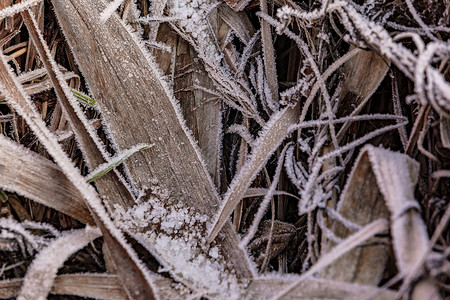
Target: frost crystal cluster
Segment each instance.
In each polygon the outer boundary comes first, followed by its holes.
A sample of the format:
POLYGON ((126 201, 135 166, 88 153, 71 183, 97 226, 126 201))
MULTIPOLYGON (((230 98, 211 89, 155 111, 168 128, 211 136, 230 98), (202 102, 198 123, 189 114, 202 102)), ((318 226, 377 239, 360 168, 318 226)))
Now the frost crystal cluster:
POLYGON ((208 20, 208 16, 212 9, 219 4, 217 0, 173 0, 168 2, 171 16, 179 19, 178 25, 183 31, 189 35, 196 41, 198 41, 197 47, 199 47, 203 55, 213 61, 220 61, 221 56, 216 46, 217 42, 213 38, 212 30, 208 20))
POLYGON ((153 187, 149 197, 141 197, 137 205, 125 212, 122 207, 117 206, 115 212, 115 220, 117 225, 126 231, 137 232, 136 228, 149 228, 146 232, 139 233, 134 237, 145 245, 153 245, 151 251, 164 267, 163 271, 169 271, 177 279, 198 292, 212 297, 217 296, 224 298, 225 294, 227 299, 238 299, 240 287, 235 276, 228 268, 218 246, 212 245, 206 245, 205 230, 208 217, 183 206, 167 196, 167 192, 163 191, 157 187, 153 187))

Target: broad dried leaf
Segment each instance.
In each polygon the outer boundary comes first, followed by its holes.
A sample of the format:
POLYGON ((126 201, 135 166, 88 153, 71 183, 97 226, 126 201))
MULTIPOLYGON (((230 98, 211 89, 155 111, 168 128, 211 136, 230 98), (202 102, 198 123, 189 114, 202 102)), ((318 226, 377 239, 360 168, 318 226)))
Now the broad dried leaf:
MULTIPOLYGON (((374 188, 377 184, 376 179, 371 167, 371 163, 367 152, 361 152, 348 179, 346 187, 342 194, 339 206, 338 213, 347 220, 358 225, 363 226, 372 221, 381 218, 388 218, 389 214, 385 205, 383 196, 378 189, 374 188)), ((340 281, 351 282, 376 286, 382 278, 389 252, 388 246, 381 244, 371 244, 357 248, 344 255, 338 260, 331 265, 322 273, 322 277, 340 281)), ((353 232, 340 222, 335 220, 331 227, 331 231, 340 238, 345 238, 353 232)), ((333 247, 334 243, 331 242, 327 247, 333 247)))
MULTIPOLYGON (((419 204, 414 197, 414 188, 417 182, 419 169, 419 164, 407 155, 368 145, 363 148, 361 152, 367 152, 379 189, 385 199, 386 205, 390 212, 390 222, 392 241, 398 267, 400 274, 411 276, 416 276, 415 269, 418 264, 427 252, 429 242, 427 229, 421 217, 419 204)), ((428 291, 428 298, 434 297, 439 294, 437 287, 429 284, 426 278, 418 282, 413 290, 413 293, 417 292, 421 296, 424 291, 428 291)))
MULTIPOLYGON (((83 297, 117 300, 126 299, 126 295, 120 284, 120 280, 116 275, 102 274, 87 274, 74 274, 60 275, 56 277, 51 292, 52 294, 63 295, 73 295, 83 297)), ((376 287, 352 284, 335 281, 316 279, 312 279, 301 283, 287 299, 362 299, 374 296, 373 300, 386 300, 395 299, 395 292, 388 290, 384 291, 376 287)), ((254 280, 249 284, 245 298, 248 299, 269 299, 294 282, 297 277, 281 278, 269 276, 254 280)), ((191 295, 189 290, 180 287, 170 279, 155 276, 154 280, 161 298, 169 300, 186 299, 191 295)), ((14 280, 0 281, 0 298, 7 298, 16 297, 23 281, 22 279, 12 279, 14 280)))
MULTIPOLYGON (((378 54, 372 51, 360 51, 344 64, 343 71, 345 78, 344 83, 339 97, 337 117, 343 116, 356 115, 364 108, 370 98, 380 85, 386 74, 390 66, 390 62, 386 60, 378 54), (370 72, 370 76, 367 76, 367 72, 370 72)), ((349 125, 348 123, 343 125, 338 134, 338 138, 342 137, 349 125)))
POLYGON ((0 183, 0 187, 8 191, 15 192, 39 203, 55 209, 72 217, 84 223, 94 224, 94 221, 81 195, 74 185, 68 180, 58 166, 50 161, 1 135, 0 136, 0 169, 2 176, 0 183))
POLYGON ((220 17, 236 34, 246 45, 248 43, 255 32, 253 26, 248 17, 244 12, 234 12, 230 7, 225 4, 223 4, 218 7, 218 13, 220 17))
MULTIPOLYGON (((180 205, 210 217, 213 215, 219 202, 217 193, 201 159, 200 154, 182 119, 177 103, 171 96, 169 90, 163 81, 153 60, 117 16, 113 15, 102 25, 99 20, 99 15, 105 5, 95 1, 72 0, 63 2, 53 0, 54 8, 62 28, 81 69, 102 112, 111 135, 120 151, 138 143, 155 143, 154 147, 144 152, 135 154, 137 158, 126 162, 131 176, 140 190, 156 179, 160 189, 167 191, 170 198, 176 199, 180 205)), ((223 230, 223 239, 219 245, 226 260, 225 264, 233 270, 238 278, 251 278, 253 274, 246 253, 238 247, 236 234, 229 223, 223 230)), ((141 241, 158 256, 171 260, 166 254, 157 252, 153 241, 141 241)), ((144 228, 133 227, 133 235, 145 234, 144 228)), ((176 261, 168 262, 169 266, 178 264, 178 258, 173 257, 176 261)), ((192 275, 178 271, 180 277, 192 275)), ((127 211, 130 207, 126 205, 122 207, 127 211)), ((196 282, 199 286, 203 286, 203 282, 196 282)))
POLYGON ((386 203, 391 215, 391 232, 398 265, 400 272, 407 274, 417 261, 423 254, 426 250, 428 243, 428 236, 427 231, 419 212, 420 206, 414 197, 414 187, 417 181, 419 167, 418 163, 406 155, 371 146, 367 146, 361 151, 367 151, 379 188, 385 199, 386 203))
MULTIPOLYGON (((165 75, 173 78, 175 94, 180 103, 187 125, 197 142, 209 173, 215 184, 219 187, 219 182, 218 175, 220 167, 220 141, 222 128, 221 121, 221 104, 203 89, 215 91, 214 83, 207 75, 195 51, 191 45, 177 34, 166 24, 162 24, 159 29, 158 40, 171 48, 173 52, 154 51, 155 60, 165 75)), ((211 22, 215 24, 218 23, 215 27, 219 27, 220 21, 212 15, 210 15, 211 22)))
POLYGON ((337 245, 328 253, 320 257, 320 259, 309 269, 299 277, 296 281, 287 287, 274 297, 273 299, 289 299, 295 292, 299 284, 306 280, 341 257, 344 254, 358 246, 372 237, 385 231, 388 229, 388 222, 383 219, 379 219, 368 224, 355 233, 351 235, 337 245))

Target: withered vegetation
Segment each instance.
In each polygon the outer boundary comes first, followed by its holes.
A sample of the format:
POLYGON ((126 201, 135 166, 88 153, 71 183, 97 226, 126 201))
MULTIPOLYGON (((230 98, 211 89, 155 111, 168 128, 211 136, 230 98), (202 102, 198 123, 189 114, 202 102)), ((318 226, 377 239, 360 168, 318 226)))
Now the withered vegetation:
POLYGON ((450 5, 449 1, 337 0, 106 0, 0 0, 0 298, 35 299, 256 299, 447 299, 450 295, 450 192, 450 5))

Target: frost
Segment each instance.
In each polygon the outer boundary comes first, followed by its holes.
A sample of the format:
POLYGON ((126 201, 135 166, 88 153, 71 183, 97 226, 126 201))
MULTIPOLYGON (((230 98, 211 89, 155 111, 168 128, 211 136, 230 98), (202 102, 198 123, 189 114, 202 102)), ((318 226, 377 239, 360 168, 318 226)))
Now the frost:
POLYGON ((77 230, 65 233, 40 252, 28 269, 18 297, 19 300, 35 299, 40 300, 46 299, 51 289, 58 270, 62 265, 71 255, 87 245, 88 243, 101 235, 100 230, 97 228, 86 227, 85 229, 77 230))
POLYGON ((24 257, 26 257, 26 253, 31 255, 45 247, 53 237, 58 237, 60 234, 55 228, 50 225, 42 223, 27 221, 20 223, 11 218, 0 218, 0 238, 14 239, 17 242, 24 257), (32 232, 37 230, 42 231, 42 235, 37 235, 32 232))
POLYGON ((213 36, 209 22, 207 19, 208 15, 212 8, 220 3, 215 0, 192 0, 188 1, 180 0, 169 0, 168 2, 170 9, 170 16, 181 20, 178 22, 179 26, 186 32, 192 35, 194 39, 202 42, 197 44, 201 49, 203 54, 209 59, 219 64, 222 57, 217 47, 217 41, 212 39, 213 36))
POLYGON ((115 11, 124 1, 125 0, 115 0, 110 3, 109 3, 102 13, 100 15, 100 20, 102 23, 106 22, 106 21, 115 11))
POLYGON ((166 191, 161 190, 158 186, 154 186, 149 197, 141 197, 136 206, 124 211, 122 207, 116 206, 114 217, 116 224, 125 231, 133 232, 134 237, 149 249, 154 256, 160 261, 165 271, 169 271, 176 279, 190 287, 200 294, 214 298, 215 297, 231 299, 239 299, 239 293, 241 287, 234 273, 228 267, 225 259, 218 246, 212 245, 207 245, 205 237, 206 227, 209 217, 184 206, 175 200, 168 197, 166 191), (139 232, 138 228, 149 228, 144 232, 139 232))
POLYGON ((37 5, 38 3, 42 1, 43 0, 27 0, 29 1, 24 1, 20 3, 15 4, 11 6, 9 6, 0 10, 0 19, 4 19, 4 18, 12 16, 28 9, 33 6, 37 5))

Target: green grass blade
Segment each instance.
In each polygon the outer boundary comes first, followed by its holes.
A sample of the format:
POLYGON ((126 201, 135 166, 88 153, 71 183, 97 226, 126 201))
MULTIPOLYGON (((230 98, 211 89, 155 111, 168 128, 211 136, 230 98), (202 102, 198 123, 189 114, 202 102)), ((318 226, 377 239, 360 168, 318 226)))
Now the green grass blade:
POLYGON ((138 145, 131 148, 119 154, 114 157, 108 162, 99 166, 92 172, 88 175, 86 177, 86 182, 90 183, 94 181, 107 173, 112 170, 119 165, 125 160, 135 153, 143 150, 148 149, 154 145, 155 144, 150 144, 152 145, 138 145))
POLYGON ((93 106, 96 104, 96 100, 95 100, 84 94, 76 90, 72 89, 71 90, 71 91, 75 97, 75 98, 81 102, 82 102, 91 106, 93 106))
POLYGON ((4 201, 4 203, 8 201, 8 197, 4 192, 4 191, 0 189, 0 198, 3 203, 4 201))

